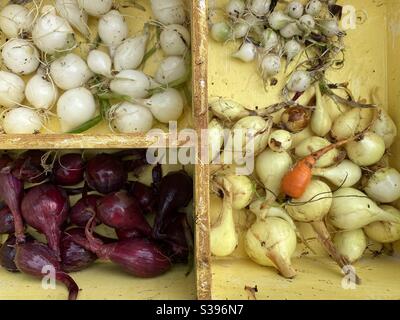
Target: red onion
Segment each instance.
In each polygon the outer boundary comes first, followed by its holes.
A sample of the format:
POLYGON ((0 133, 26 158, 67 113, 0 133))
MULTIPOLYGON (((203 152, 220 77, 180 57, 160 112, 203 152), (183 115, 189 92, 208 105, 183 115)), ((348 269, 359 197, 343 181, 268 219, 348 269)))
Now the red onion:
POLYGON ((136 238, 142 238, 143 236, 139 231, 135 230, 128 230, 116 229, 116 233, 119 240, 133 239, 136 238))
POLYGON ((145 213, 151 213, 155 212, 155 210, 157 203, 157 196, 154 190, 150 187, 146 186, 146 185, 139 182, 135 182, 132 185, 131 189, 130 187, 130 193, 139 203, 141 207, 145 213))
POLYGON ((24 226, 22 218, 20 206, 23 195, 23 185, 22 181, 13 176, 11 173, 2 173, 0 170, 0 198, 4 200, 4 201, 10 209, 13 216, 15 228, 15 234, 17 239, 17 243, 23 243, 25 240, 24 230, 24 226))
POLYGON ((105 224, 116 229, 129 230, 135 230, 146 236, 151 235, 152 229, 144 216, 136 199, 132 197, 130 197, 126 191, 121 191, 109 195, 99 200, 97 210, 98 215, 97 216, 100 221, 105 224))
POLYGON ((19 270, 24 273, 37 277, 43 277, 48 270, 43 268, 51 266, 54 267, 56 273, 55 275, 57 280, 63 283, 67 286, 69 293, 69 300, 76 300, 79 290, 78 286, 72 278, 67 274, 61 271, 61 267, 57 257, 51 249, 45 245, 37 242, 27 243, 17 246, 17 249, 15 259, 15 263, 19 270))
POLYGON ((82 227, 85 227, 92 216, 97 214, 97 202, 103 197, 96 195, 89 195, 84 197, 77 202, 71 209, 69 215, 71 224, 82 227))
POLYGON ((125 240, 109 244, 105 244, 98 239, 95 239, 92 234, 92 230, 86 229, 86 235, 87 239, 83 239, 79 236, 72 235, 75 242, 96 253, 99 258, 112 261, 122 267, 123 269, 137 277, 146 278, 156 277, 168 271, 171 267, 171 263, 168 257, 164 255, 158 245, 152 241, 147 239, 135 239, 125 240))
POLYGON ((62 234, 60 245, 61 257, 61 264, 62 270, 68 273, 80 271, 85 269, 92 265, 96 261, 97 257, 96 255, 79 245, 75 243, 72 239, 72 235, 80 236, 85 239, 85 228, 73 228, 66 231, 62 234))
POLYGON ((116 157, 112 155, 108 154, 99 154, 93 158, 88 162, 87 167, 85 173, 85 178, 89 186, 93 189, 103 194, 106 194, 118 191, 124 186, 127 180, 127 174, 125 170, 122 162, 116 157))
POLYGON ((0 210, 0 234, 11 234, 15 232, 14 223, 14 219, 12 214, 9 208, 7 207, 6 207, 0 210))
POLYGON ((12 161, 12 160, 8 155, 4 154, 0 156, 0 171, 4 168, 8 166, 12 161))
POLYGON ((177 172, 173 172, 162 178, 159 188, 159 198, 158 211, 155 220, 153 233, 155 238, 160 238, 162 235, 166 226, 171 218, 173 218, 179 208, 187 206, 193 197, 193 179, 184 171, 182 170, 177 172))
POLYGON ((47 174, 42 165, 42 160, 45 152, 37 150, 30 150, 22 154, 15 160, 13 168, 12 173, 15 177, 25 182, 34 183, 40 183, 47 179, 47 174))
MULTIPOLYGON (((11 272, 19 272, 19 271, 14 262, 16 253, 16 239, 15 235, 9 235, 8 239, 3 244, 0 248, 0 265, 8 271, 11 272)), ((34 241, 34 240, 28 233, 26 236, 26 242, 30 242, 34 241)))
POLYGON ((47 183, 31 188, 22 200, 21 208, 23 217, 28 224, 46 236, 49 246, 55 253, 58 258, 60 255, 60 251, 59 246, 61 233, 60 228, 66 220, 68 216, 69 204, 69 200, 67 195, 64 190, 51 184, 47 183))
POLYGON ((67 186, 73 186, 78 184, 83 181, 84 171, 84 162, 81 154, 66 154, 62 156, 55 164, 53 168, 53 182, 58 185, 67 186))

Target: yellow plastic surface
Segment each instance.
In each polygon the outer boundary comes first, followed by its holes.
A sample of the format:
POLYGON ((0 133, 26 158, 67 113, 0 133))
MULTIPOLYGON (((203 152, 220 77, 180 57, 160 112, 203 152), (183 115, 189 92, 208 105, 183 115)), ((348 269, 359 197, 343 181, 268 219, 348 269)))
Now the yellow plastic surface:
MULTIPOLYGON (((250 296, 244 288, 249 286, 258 288, 256 299, 400 299, 400 258, 381 255, 375 258, 368 256, 353 265, 362 279, 362 284, 354 290, 343 289, 341 285, 343 277, 339 269, 319 248, 317 256, 310 254, 301 257, 301 247, 292 262, 298 274, 294 280, 287 280, 278 275, 275 269, 260 266, 247 259, 241 240, 239 246, 231 258, 212 258, 212 298, 217 299, 246 299, 250 296)), ((368 18, 354 30, 347 30, 345 67, 339 71, 328 72, 327 77, 334 82, 348 82, 356 98, 365 98, 387 109, 400 128, 400 69, 398 53, 400 49, 400 1, 394 0, 349 0, 337 2, 343 5, 351 5, 356 8, 358 17, 368 18)), ((269 87, 265 91, 255 63, 246 64, 229 56, 240 46, 240 42, 231 41, 223 45, 210 39, 209 52, 209 94, 211 99, 222 96, 237 101, 250 108, 263 108, 278 102, 283 80, 274 87, 269 87)), ((400 142, 398 138, 391 156, 393 166, 400 168, 400 142)), ((236 222, 246 220, 245 213, 236 212, 236 222)), ((222 9, 227 0, 212 1, 222 9)))

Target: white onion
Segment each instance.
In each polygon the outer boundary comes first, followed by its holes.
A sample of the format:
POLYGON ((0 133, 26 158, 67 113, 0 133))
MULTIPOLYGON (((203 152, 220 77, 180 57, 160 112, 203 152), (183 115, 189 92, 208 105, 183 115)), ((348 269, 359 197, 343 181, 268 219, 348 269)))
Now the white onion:
POLYGON ((267 54, 266 56, 261 59, 260 66, 261 74, 264 80, 266 80, 271 77, 276 75, 280 72, 281 68, 281 59, 278 55, 274 54, 267 54))
POLYGON ((149 108, 153 115, 159 122, 164 123, 168 123, 171 121, 176 121, 180 118, 183 113, 184 107, 184 102, 180 92, 173 88, 169 88, 160 93, 155 94, 151 97, 143 102, 144 105, 149 108))
POLYGON ((161 84, 167 85, 177 81, 185 80, 188 74, 188 67, 183 57, 177 56, 171 56, 165 58, 161 63, 159 67, 156 72, 155 77, 154 77, 157 82, 161 84))
POLYGON ((148 90, 155 87, 155 82, 147 75, 141 71, 133 70, 124 70, 117 74, 110 84, 110 89, 115 93, 128 96, 132 98, 144 98, 149 95, 148 90))
POLYGON ((273 132, 272 132, 269 138, 268 144, 271 150, 278 152, 281 152, 289 150, 291 148, 293 140, 292 139, 292 134, 289 132, 285 130, 277 130, 273 132))
POLYGON ((335 18, 331 18, 333 19, 325 20, 319 23, 319 25, 323 35, 324 35, 327 37, 333 37, 339 35, 341 31, 340 31, 339 27, 338 22, 335 18))
POLYGON ((388 203, 393 202, 400 198, 400 173, 396 169, 392 168, 383 168, 376 171, 369 179, 364 189, 364 190, 370 198, 378 202, 383 203, 388 203))
POLYGON ((50 69, 50 74, 52 78, 58 87, 64 90, 68 90, 80 87, 85 85, 86 83, 93 75, 86 63, 81 57, 72 53, 70 53, 52 62, 50 69))
POLYGON ((117 71, 135 69, 139 67, 143 60, 146 50, 147 44, 149 37, 148 32, 143 34, 132 38, 127 39, 120 44, 117 48, 115 52, 114 59, 114 69, 117 71))
POLYGON ((219 98, 213 101, 210 101, 209 105, 211 110, 215 116, 222 120, 227 121, 236 121, 244 117, 249 115, 249 111, 242 105, 232 100, 219 98))
POLYGON ((230 0, 225 7, 225 11, 228 15, 228 16, 232 18, 236 18, 236 19, 243 15, 244 12, 246 7, 245 2, 242 0, 230 0))
POLYGON ((160 35, 160 46, 164 53, 168 56, 177 56, 186 54, 190 48, 191 40, 190 32, 184 26, 176 24, 172 24, 165 27, 160 35))
POLYGON ((0 71, 0 105, 9 108, 21 103, 25 97, 24 92, 25 88, 25 84, 23 80, 18 76, 10 72, 0 71))
POLYGON ((106 53, 99 50, 93 50, 89 52, 87 59, 87 63, 89 68, 93 73, 105 76, 105 77, 110 78, 112 77, 112 61, 109 55, 106 53))
POLYGON ((286 42, 284 47, 284 51, 286 55, 288 65, 300 52, 301 52, 302 48, 301 44, 295 40, 293 39, 286 42))
POLYGON ((316 106, 313 112, 311 119, 311 129, 319 136, 323 137, 328 134, 332 127, 332 121, 324 103, 318 82, 315 86, 316 96, 316 106))
POLYGON ((279 43, 279 37, 277 33, 273 30, 270 28, 268 28, 262 32, 261 38, 261 42, 262 46, 267 52, 277 47, 279 43))
POLYGON ((39 53, 33 44, 26 40, 22 39, 11 39, 5 43, 3 47, 1 52, 3 61, 6 67, 14 73, 21 75, 28 75, 36 71, 39 66, 40 61, 39 57, 39 53))
POLYGON ((366 129, 369 124, 371 120, 371 113, 369 109, 357 108, 353 108, 348 111, 337 117, 332 126, 331 135, 337 140, 341 140, 349 138, 361 132, 366 129))
POLYGON ((317 0, 310 0, 307 4, 305 9, 307 14, 311 15, 312 16, 317 16, 320 12, 322 8, 322 4, 321 1, 317 0))
POLYGON ((226 42, 232 35, 232 31, 228 23, 224 22, 219 22, 212 25, 210 32, 211 38, 218 42, 226 42))
POLYGON ((228 184, 229 182, 231 186, 232 198, 232 208, 235 210, 241 210, 247 207, 251 202, 254 195, 254 186, 251 180, 247 176, 243 176, 231 175, 227 175, 222 178, 226 179, 228 184))
POLYGON ((250 62, 254 60, 256 58, 257 50, 256 46, 251 42, 249 42, 245 41, 240 47, 238 51, 232 54, 232 57, 236 58, 243 61, 244 62, 250 62))
POLYGON ((315 20, 311 15, 307 14, 305 15, 303 15, 299 20, 299 28, 306 32, 308 32, 314 29, 316 24, 315 21, 315 20))
POLYGON ((12 109, 6 113, 2 122, 3 127, 4 131, 8 134, 35 134, 39 132, 42 127, 42 122, 40 116, 34 111, 24 107, 20 107, 12 109))
POLYGON ((220 154, 222 146, 223 146, 224 142, 224 129, 220 122, 216 119, 215 118, 210 121, 210 122, 208 126, 208 132, 207 130, 208 135, 209 157, 209 162, 211 162, 220 154))
POLYGON ((28 9, 21 5, 15 4, 9 4, 2 9, 0 13, 0 28, 6 37, 11 38, 16 38, 22 33, 29 30, 33 23, 34 16, 32 11, 31 13, 28 9))
POLYGON ((271 3, 271 0, 250 0, 248 4, 249 9, 255 16, 260 17, 261 17, 267 14, 269 11, 271 3))
POLYGON ((80 7, 86 11, 89 15, 97 17, 101 16, 107 13, 111 10, 113 4, 113 0, 78 0, 78 3, 80 7))
MULTIPOLYGON (((391 243, 400 240, 400 223, 386 222, 374 222, 364 227, 364 230, 368 237, 373 240, 380 243, 391 243)), ((384 211, 392 213, 391 214, 400 218, 400 211, 393 207, 388 205, 384 205, 380 207, 384 211)))
POLYGON ((302 3, 298 1, 293 1, 289 3, 286 10, 287 10, 288 15, 293 18, 298 19, 303 15, 304 11, 304 7, 302 3))
POLYGON ((51 6, 44 6, 42 9, 42 15, 37 19, 32 32, 32 38, 35 45, 42 51, 49 54, 53 54, 60 51, 64 51, 72 48, 75 44, 74 32, 68 21, 63 18, 56 15, 55 8, 51 6))
POLYGON ((292 22, 287 25, 280 30, 280 35, 285 38, 287 39, 292 38, 296 36, 300 36, 303 35, 303 31, 299 28, 296 22, 292 22))
POLYGON ((366 237, 362 229, 354 229, 356 230, 338 232, 334 237, 333 242, 339 253, 348 258, 351 263, 356 261, 360 259, 364 253, 367 247, 368 242, 366 237))
POLYGON ((350 187, 355 185, 361 178, 362 172, 360 167, 349 160, 346 159, 337 165, 332 167, 324 168, 314 168, 312 172, 314 176, 322 177, 326 179, 330 182, 339 187, 350 187))
POLYGON ((88 121, 94 118, 96 113, 96 105, 95 100, 91 92, 85 88, 81 87, 66 91, 59 99, 57 103, 57 114, 60 121, 62 131, 67 132, 73 130, 77 128, 88 121))
POLYGON ((167 0, 169 1, 161 0, 151 0, 151 4, 152 10, 154 17, 164 25, 175 24, 184 24, 186 20, 186 12, 183 0, 167 0))
POLYGON ((298 71, 293 72, 286 86, 289 91, 296 92, 303 92, 307 90, 311 85, 311 77, 309 72, 307 71, 298 70, 298 71))
POLYGON ((379 109, 378 114, 378 116, 376 120, 372 126, 371 130, 380 136, 384 139, 386 149, 390 148, 394 142, 396 137, 397 137, 397 129, 396 125, 392 119, 385 110, 381 109, 379 109))
MULTIPOLYGON (((296 147, 295 152, 296 156, 300 158, 304 158, 312 153, 320 150, 325 147, 329 146, 331 143, 327 139, 319 137, 314 136, 304 140, 296 147)), ((316 167, 327 167, 331 166, 335 164, 339 156, 339 152, 337 149, 333 149, 321 157, 316 163, 316 167)))
POLYGON ((98 32, 99 36, 104 44, 108 46, 110 51, 111 56, 114 56, 115 49, 127 38, 128 34, 128 26, 124 18, 119 11, 115 10, 111 10, 100 18, 98 24, 98 32))
POLYGON ((39 74, 35 74, 26 84, 25 92, 26 98, 32 106, 38 109, 43 109, 47 110, 51 108, 56 102, 58 97, 58 90, 54 83, 47 80, 45 76, 39 74))
POLYGON ((294 22, 294 19, 293 19, 281 11, 279 10, 275 10, 269 15, 268 20, 268 22, 270 27, 275 30, 280 30, 289 24, 289 23, 294 22))
POLYGON ((374 164, 378 162, 383 156, 385 152, 385 146, 384 142, 382 138, 376 134, 371 132, 367 132, 360 141, 352 141, 346 144, 345 147, 348 156, 350 160, 360 166, 369 166, 374 164))
POLYGON ((123 102, 111 108, 113 111, 111 115, 112 125, 114 129, 121 133, 146 133, 152 128, 153 124, 153 116, 149 109, 145 107, 127 102, 123 102))
POLYGON ((73 27, 81 33, 84 37, 89 38, 90 34, 90 30, 88 26, 88 17, 87 13, 80 8, 78 4, 77 0, 55 0, 55 6, 57 11, 59 15, 68 21, 71 25, 73 27))

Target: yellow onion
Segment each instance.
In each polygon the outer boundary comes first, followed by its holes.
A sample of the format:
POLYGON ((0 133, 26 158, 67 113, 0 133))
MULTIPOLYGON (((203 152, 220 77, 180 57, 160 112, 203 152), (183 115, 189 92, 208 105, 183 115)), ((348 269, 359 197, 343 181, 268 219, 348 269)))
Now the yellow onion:
MULTIPOLYGON (((400 223, 389 222, 383 221, 377 221, 379 222, 374 222, 364 227, 364 230, 368 237, 373 240, 380 243, 391 243, 400 240, 400 223)), ((400 211, 395 208, 391 206, 386 205, 382 205, 380 208, 385 211, 389 212, 393 215, 398 217, 400 220, 400 211)))
POLYGON ((310 110, 299 106, 295 106, 289 108, 282 114, 281 119, 283 127, 287 130, 293 133, 299 132, 305 129, 309 124, 311 115, 310 110))

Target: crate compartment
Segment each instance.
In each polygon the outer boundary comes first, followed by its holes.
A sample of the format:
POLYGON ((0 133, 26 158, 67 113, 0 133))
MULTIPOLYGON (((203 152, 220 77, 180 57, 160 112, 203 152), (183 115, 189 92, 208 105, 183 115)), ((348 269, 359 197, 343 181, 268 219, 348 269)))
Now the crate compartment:
MULTIPOLYGON (((396 275, 400 264, 399 255, 399 243, 395 243, 395 255, 391 257, 382 255, 375 258, 370 253, 353 265, 363 281, 355 290, 342 289, 343 276, 336 264, 322 252, 316 242, 312 240, 312 245, 319 251, 315 257, 311 254, 301 255, 303 251, 301 246, 292 262, 299 275, 292 280, 287 280, 279 276, 275 269, 259 266, 247 258, 241 244, 231 257, 223 258, 212 257, 210 270, 211 278, 210 295, 215 299, 247 299, 249 295, 244 286, 258 287, 257 299, 398 299, 400 295, 400 282, 396 275)), ((350 87, 356 98, 365 97, 387 109, 400 129, 399 95, 400 79, 400 69, 395 57, 400 45, 399 27, 400 5, 399 1, 354 1, 338 1, 338 4, 354 6, 357 14, 364 21, 353 30, 349 30, 345 39, 346 47, 344 68, 340 72, 328 71, 328 78, 334 82, 349 81, 350 87)), ((231 41, 222 45, 209 38, 209 71, 208 75, 209 99, 214 99, 221 96, 234 100, 248 107, 264 108, 279 101, 280 86, 264 88, 255 63, 243 63, 230 57, 241 43, 231 41)), ((391 150, 391 165, 399 170, 400 146, 398 140, 391 150)), ((228 2, 225 0, 216 0, 216 5, 221 8, 228 2)), ((241 216, 244 212, 235 214, 241 216)))
MULTIPOLYGON (((78 300, 151 300, 155 299, 182 300, 196 299, 196 271, 194 266, 188 275, 189 266, 185 264, 176 264, 166 273, 156 278, 144 279, 135 277, 122 270, 119 266, 106 261, 98 260, 94 265, 83 271, 71 273, 71 277, 75 280, 81 290, 78 296, 78 300)), ((4 288, 0 293, 0 300, 20 300, 24 299, 33 300, 53 299, 65 300, 67 296, 67 291, 63 284, 57 282, 56 288, 46 290, 42 288, 42 279, 19 273, 9 273, 0 266, 0 282, 4 288)), ((136 175, 131 173, 128 181, 139 181, 147 185, 152 183, 152 166, 149 165, 138 171, 136 175)), ((101 234, 112 238, 116 237, 114 230, 108 227, 100 226, 95 230, 101 234)), ((114 153, 119 150, 85 150, 84 155, 89 159, 97 153, 114 153)), ((178 164, 162 166, 164 175, 172 171, 180 170, 184 167, 178 164)), ((188 216, 193 216, 193 202, 186 208, 182 208, 181 212, 187 212, 188 216)), ((44 240, 44 236, 39 234, 29 227, 28 231, 40 240, 44 240)), ((194 176, 194 165, 184 166, 189 175, 194 176)), ((70 196, 71 207, 81 196, 70 196)), ((18 151, 7 151, 13 158, 23 150, 18 151)), ((8 239, 6 235, 0 235, 1 243, 8 239)), ((56 150, 60 153, 69 153, 72 151, 56 150)), ((151 224, 152 214, 148 218, 151 224)), ((80 152, 76 150, 71 152, 80 152)))

